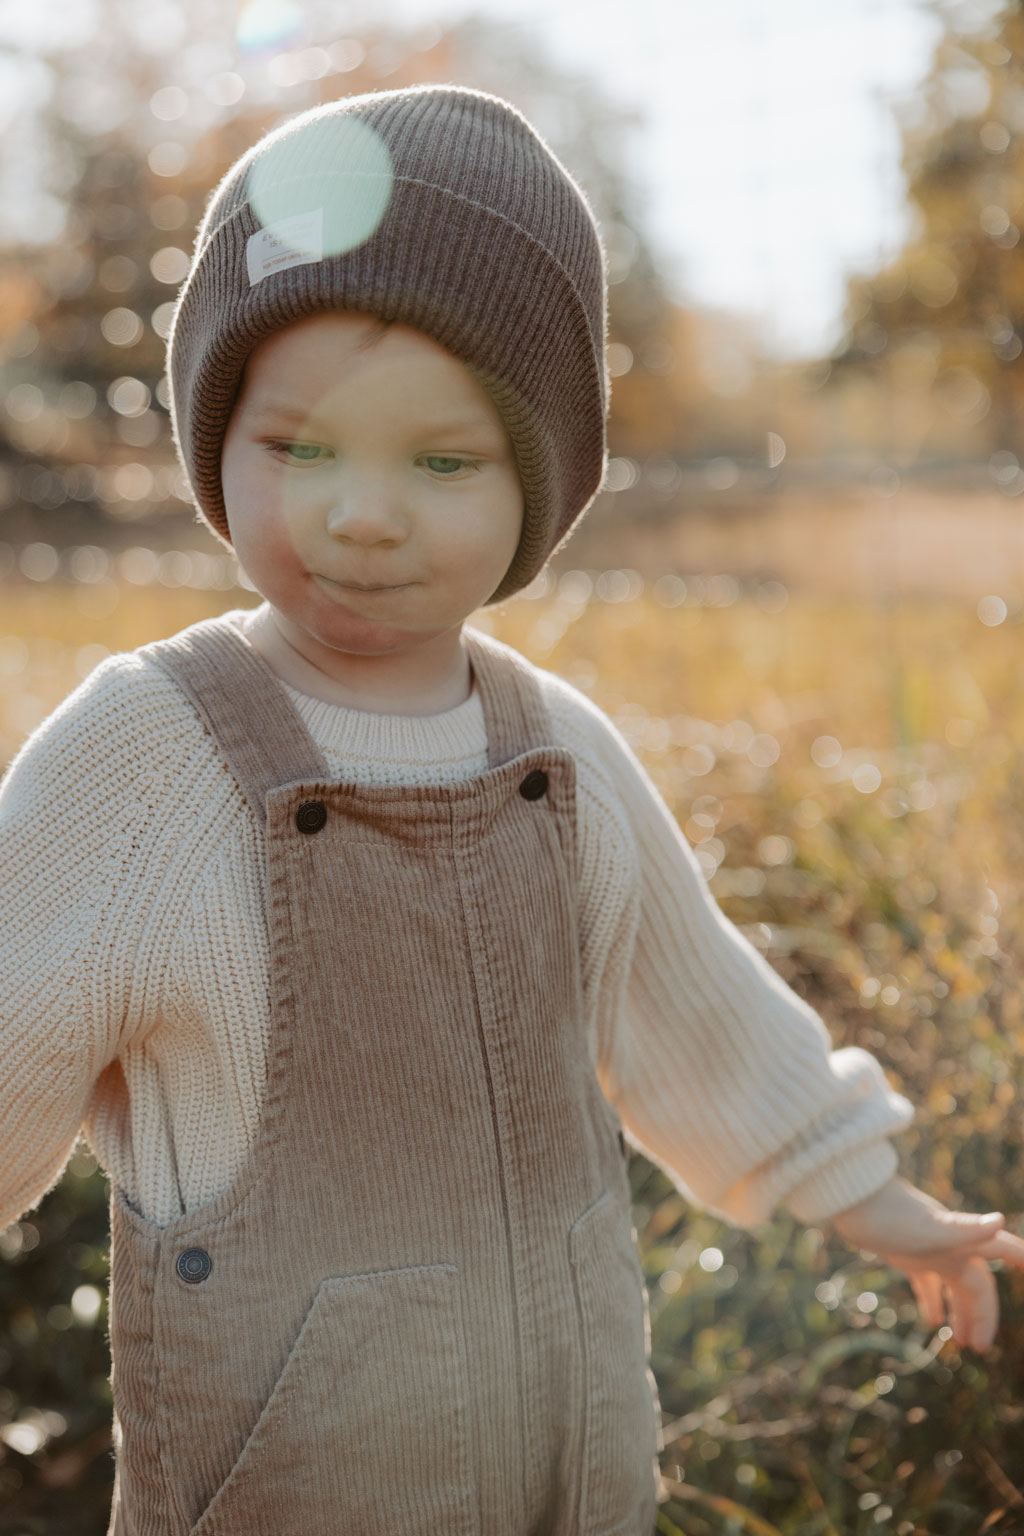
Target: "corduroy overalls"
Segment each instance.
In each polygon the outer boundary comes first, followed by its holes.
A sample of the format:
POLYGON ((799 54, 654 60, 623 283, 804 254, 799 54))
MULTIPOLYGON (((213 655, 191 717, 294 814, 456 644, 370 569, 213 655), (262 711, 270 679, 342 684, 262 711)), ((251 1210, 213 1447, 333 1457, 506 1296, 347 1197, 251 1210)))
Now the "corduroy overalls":
POLYGON ((620 1118, 601 1092, 586 1049, 579 968, 574 758, 555 746, 537 682, 516 652, 467 627, 463 632, 485 712, 489 769, 478 777, 438 786, 375 788, 334 781, 280 682, 226 616, 143 648, 190 696, 265 833, 272 1020, 263 1111, 252 1154, 230 1186, 208 1203, 160 1228, 112 1188, 110 1325, 114 1408, 120 1436, 110 1536, 650 1536, 655 1516, 659 1438, 656 1387, 648 1366, 648 1300, 633 1236, 620 1118))

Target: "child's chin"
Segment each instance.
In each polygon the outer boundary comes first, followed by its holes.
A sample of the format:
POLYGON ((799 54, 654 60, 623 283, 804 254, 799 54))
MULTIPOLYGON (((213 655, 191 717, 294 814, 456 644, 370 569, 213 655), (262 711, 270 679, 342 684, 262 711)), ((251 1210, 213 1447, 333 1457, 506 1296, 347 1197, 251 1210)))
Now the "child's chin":
POLYGON ((413 647, 428 637, 407 626, 388 619, 383 615, 371 615, 350 610, 344 602, 332 600, 332 611, 326 615, 318 615, 319 622, 305 626, 315 639, 331 650, 346 653, 366 655, 383 654, 413 647))

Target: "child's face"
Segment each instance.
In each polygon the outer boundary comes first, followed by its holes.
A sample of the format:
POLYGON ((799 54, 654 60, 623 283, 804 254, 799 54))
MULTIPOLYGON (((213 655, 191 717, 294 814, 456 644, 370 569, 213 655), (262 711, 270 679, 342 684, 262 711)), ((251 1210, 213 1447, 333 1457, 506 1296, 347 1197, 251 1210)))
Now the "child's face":
POLYGON ((241 564, 292 643, 327 675, 343 679, 345 658, 415 651, 458 627, 494 593, 512 560, 522 531, 523 494, 511 446, 492 398, 460 362, 425 334, 396 324, 381 334, 374 318, 336 311, 312 316, 273 334, 251 354, 225 440, 222 461, 223 494, 232 541, 241 564))

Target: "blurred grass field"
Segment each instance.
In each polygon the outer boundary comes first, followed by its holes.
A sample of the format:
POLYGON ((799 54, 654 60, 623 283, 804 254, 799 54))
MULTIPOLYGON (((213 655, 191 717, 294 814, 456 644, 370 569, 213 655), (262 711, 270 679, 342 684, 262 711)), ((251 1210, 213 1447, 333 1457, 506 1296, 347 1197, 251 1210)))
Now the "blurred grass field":
MULTIPOLYGON (((940 1200, 979 1210, 1005 1209, 1011 1229, 1024 1231, 1024 1112, 1020 1103, 1022 859, 1024 855, 1024 713, 1018 680, 1024 621, 949 599, 870 603, 787 594, 773 582, 742 592, 726 577, 653 585, 573 572, 473 621, 582 688, 617 722, 687 832, 722 908, 825 1018, 836 1045, 861 1044, 879 1057, 892 1081, 918 1106, 917 1123, 897 1140, 903 1172, 940 1200)), ((650 1289, 654 1363, 665 1417, 664 1473, 671 1496, 659 1512, 660 1533, 861 1536, 871 1533, 1024 1533, 1024 1285, 1016 1274, 998 1275, 1004 1318, 995 1350, 977 1357, 919 1323, 908 1282, 869 1256, 854 1253, 827 1230, 805 1229, 784 1215, 747 1235, 687 1206, 661 1171, 633 1156, 634 1215, 650 1289)), ((130 648, 226 608, 255 603, 253 593, 144 589, 113 581, 94 587, 11 582, 3 588, 0 623, 0 757, 8 756, 108 651, 130 648)), ((36 1236, 7 1242, 0 1300, 10 1308, 22 1266, 37 1299, 17 1302, 21 1347, 0 1351, 0 1423, 52 1408, 58 1378, 30 1367, 27 1356, 69 1351, 68 1298, 85 1271, 99 1284, 105 1184, 83 1156, 27 1225, 36 1236), (61 1245, 85 1210, 94 1225, 70 1276, 61 1245)), ((63 1510, 61 1532, 102 1536, 53 1466, 88 1443, 98 1487, 111 1467, 94 1450, 104 1422, 105 1315, 74 1319, 76 1359, 95 1379, 58 1434, 0 1463, 0 1534, 56 1530, 45 1512, 63 1510)))

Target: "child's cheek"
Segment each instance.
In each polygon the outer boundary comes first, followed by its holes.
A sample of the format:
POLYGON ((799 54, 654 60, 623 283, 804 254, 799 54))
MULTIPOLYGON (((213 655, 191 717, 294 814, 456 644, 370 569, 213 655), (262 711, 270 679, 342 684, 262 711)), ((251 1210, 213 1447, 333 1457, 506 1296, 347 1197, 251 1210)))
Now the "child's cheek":
POLYGON ((237 555, 250 577, 265 584, 267 580, 277 582, 294 570, 301 557, 295 539, 295 516, 289 516, 273 484, 265 484, 253 488, 253 493, 245 505, 236 507, 233 518, 229 509, 229 522, 237 555))

